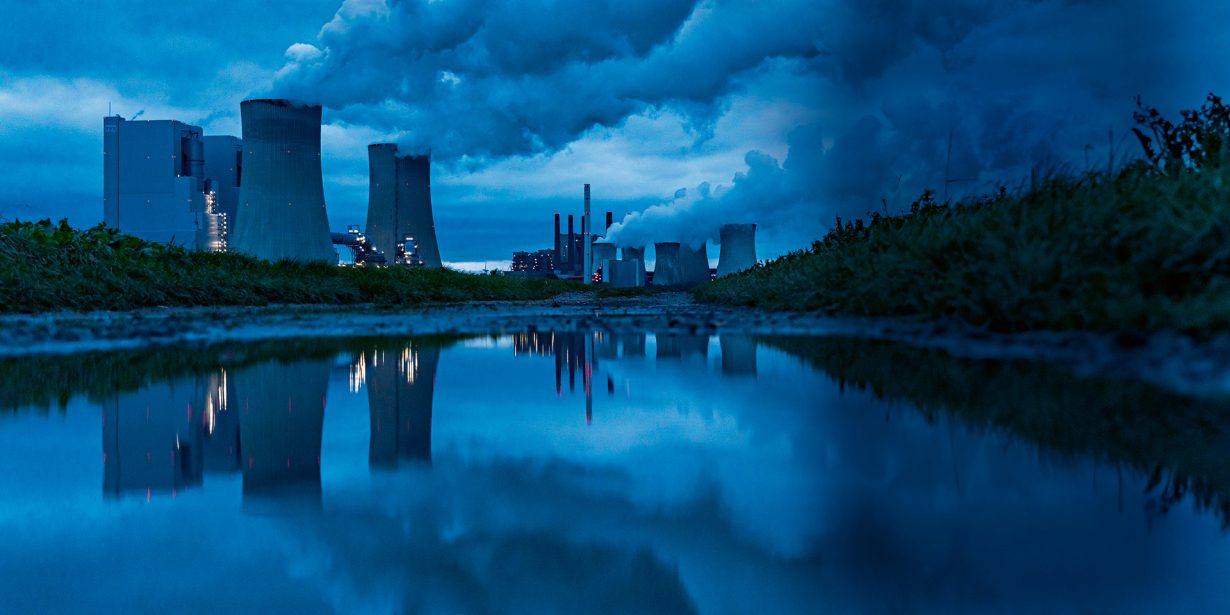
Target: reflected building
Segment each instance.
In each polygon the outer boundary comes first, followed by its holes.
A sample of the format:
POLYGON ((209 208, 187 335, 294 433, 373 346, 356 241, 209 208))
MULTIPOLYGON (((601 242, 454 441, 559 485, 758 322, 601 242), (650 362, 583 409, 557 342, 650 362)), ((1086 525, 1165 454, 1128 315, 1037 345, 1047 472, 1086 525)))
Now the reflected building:
POLYGON ((242 451, 240 443, 239 420, 239 413, 229 402, 234 392, 226 370, 222 370, 208 377, 202 429, 205 471, 224 473, 238 472, 242 465, 242 451))
POLYGON ((645 357, 646 333, 628 333, 620 336, 623 358, 645 357))
POLYGON ((229 400, 232 410, 238 410, 242 449, 243 492, 246 508, 249 498, 255 497, 282 499, 299 496, 320 502, 320 458, 325 400, 331 364, 329 359, 289 363, 269 362, 241 369, 229 375, 235 386, 229 400))
POLYGON ((174 493, 187 487, 200 485, 202 481, 202 441, 200 423, 206 394, 203 383, 195 376, 147 385, 136 391, 118 394, 103 402, 104 495, 117 497, 129 492, 144 493, 147 497, 156 493, 174 493))
POLYGON ((369 463, 371 467, 396 468, 402 460, 430 463, 432 410, 435 380, 440 351, 440 346, 434 344, 424 345, 411 343, 399 351, 377 350, 364 355, 366 386, 369 401, 370 425, 369 463))
POLYGON ((656 358, 660 360, 688 360, 692 362, 698 361, 703 364, 707 361, 709 341, 709 334, 666 332, 655 333, 656 347, 656 358))
POLYGON ((721 334, 718 339, 721 352, 721 370, 723 374, 734 375, 757 375, 756 340, 754 336, 745 334, 721 334))

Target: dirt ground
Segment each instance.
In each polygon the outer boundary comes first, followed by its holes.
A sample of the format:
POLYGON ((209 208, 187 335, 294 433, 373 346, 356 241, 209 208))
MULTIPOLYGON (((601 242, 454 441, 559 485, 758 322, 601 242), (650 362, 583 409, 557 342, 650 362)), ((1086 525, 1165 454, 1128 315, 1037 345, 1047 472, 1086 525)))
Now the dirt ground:
POLYGON ((124 312, 66 312, 0 316, 0 358, 49 353, 66 354, 161 346, 311 337, 388 336, 436 334, 497 334, 533 330, 588 330, 830 336, 861 338, 939 349, 957 356, 991 360, 1045 361, 1065 365, 1083 375, 1142 379, 1181 393, 1204 396, 1230 396, 1230 335, 1198 341, 1176 334, 1129 336, 1068 332, 1058 333, 998 334, 957 322, 892 319, 837 318, 819 313, 776 313, 698 304, 687 293, 669 293, 627 298, 598 298, 590 294, 575 293, 535 302, 486 302, 413 308, 362 306, 331 307, 287 305, 260 307, 192 308, 155 308, 124 312))

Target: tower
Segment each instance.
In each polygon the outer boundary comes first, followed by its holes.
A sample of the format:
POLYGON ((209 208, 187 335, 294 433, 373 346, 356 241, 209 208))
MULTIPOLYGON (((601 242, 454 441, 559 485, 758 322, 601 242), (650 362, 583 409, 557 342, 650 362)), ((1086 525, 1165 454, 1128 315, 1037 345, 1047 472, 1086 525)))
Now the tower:
POLYGON ((230 243, 231 250, 273 261, 285 259, 303 261, 336 262, 336 255, 332 247, 324 199, 320 157, 321 107, 280 99, 254 99, 241 102, 241 116, 244 152, 244 164, 234 236, 230 243))

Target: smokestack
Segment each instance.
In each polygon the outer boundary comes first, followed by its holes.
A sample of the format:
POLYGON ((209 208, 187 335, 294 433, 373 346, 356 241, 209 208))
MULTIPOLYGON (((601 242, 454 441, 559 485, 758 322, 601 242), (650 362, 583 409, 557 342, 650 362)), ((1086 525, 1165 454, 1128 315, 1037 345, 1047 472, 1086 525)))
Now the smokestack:
POLYGON ((756 224, 727 224, 720 227, 720 249, 717 276, 722 277, 748 269, 756 264, 755 239, 756 224))
POLYGON ((613 223, 613 212, 607 210, 606 214, 605 225, 605 230, 609 230, 613 223))
POLYGON ((583 263, 583 284, 590 284, 592 281, 592 277, 594 269, 592 259, 592 224, 591 213, 590 184, 586 183, 584 186, 584 211, 582 221, 583 263))
POLYGON ((576 258, 575 247, 574 218, 573 214, 568 214, 568 244, 566 249, 569 266, 568 270, 571 271, 575 269, 576 258))
POLYGON ((241 211, 237 217, 234 237, 230 244, 231 250, 271 261, 286 259, 336 263, 336 255, 332 248, 323 192, 320 151, 321 109, 320 105, 307 105, 280 99, 255 99, 241 102, 241 117, 245 172, 241 183, 239 199, 241 211))
POLYGON ((554 267, 557 269, 563 269, 560 265, 561 260, 560 255, 560 215, 557 211, 554 216, 553 249, 553 253, 554 267))
POLYGON ((707 255, 707 247, 705 243, 701 243, 699 248, 693 248, 685 244, 680 247, 680 267, 683 285, 697 285, 710 281, 710 273, 707 255))
POLYGON ((682 273, 680 269, 680 244, 676 242, 655 242, 656 261, 653 281, 655 286, 673 286, 682 284, 682 273))

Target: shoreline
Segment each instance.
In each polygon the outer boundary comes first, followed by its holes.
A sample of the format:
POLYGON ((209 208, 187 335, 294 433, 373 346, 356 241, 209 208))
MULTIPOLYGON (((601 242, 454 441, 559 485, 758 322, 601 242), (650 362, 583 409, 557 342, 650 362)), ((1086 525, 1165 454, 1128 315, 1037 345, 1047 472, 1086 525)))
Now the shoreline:
POLYGON ((1184 395, 1204 397, 1230 396, 1230 333, 1199 341, 1174 331, 1129 338, 1109 333, 1041 331, 1000 334, 962 322, 905 318, 834 317, 816 312, 788 313, 697 303, 687 293, 664 293, 632 297, 599 298, 587 293, 568 293, 547 300, 477 302, 408 307, 365 305, 285 305, 252 307, 147 308, 120 312, 58 312, 0 315, 0 360, 45 355, 65 355, 179 346, 193 347, 283 339, 337 337, 389 337, 415 335, 473 335, 594 328, 618 332, 633 331, 839 337, 939 350, 956 357, 981 360, 1040 362, 1063 366, 1079 376, 1142 381, 1184 395))

